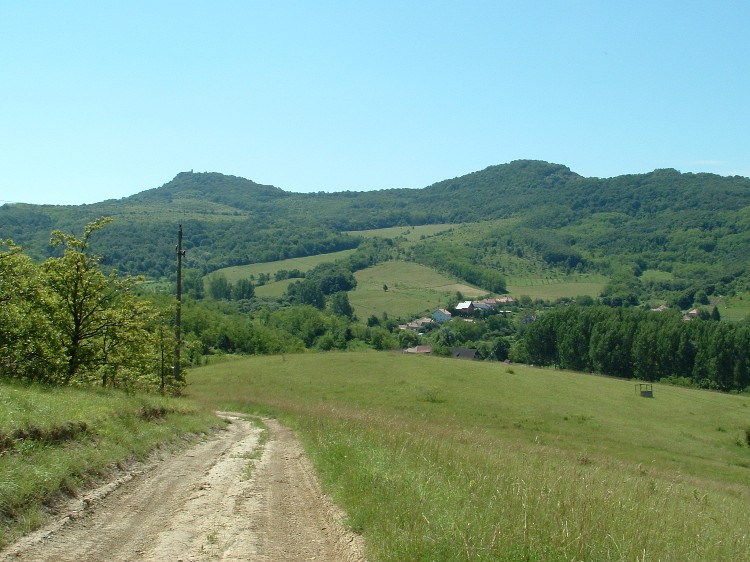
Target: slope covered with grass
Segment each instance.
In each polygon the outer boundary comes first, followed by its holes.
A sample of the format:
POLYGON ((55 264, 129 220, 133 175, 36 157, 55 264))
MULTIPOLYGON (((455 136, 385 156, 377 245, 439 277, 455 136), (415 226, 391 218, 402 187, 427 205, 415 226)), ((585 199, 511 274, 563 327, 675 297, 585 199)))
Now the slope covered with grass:
POLYGON ((745 397, 654 385, 654 399, 641 398, 631 381, 511 365, 369 352, 261 357, 207 367, 194 372, 193 397, 210 405, 274 413, 298 429, 327 489, 348 512, 350 525, 365 536, 371 560, 734 560, 750 558, 750 541, 745 526, 750 474, 750 401, 745 397))

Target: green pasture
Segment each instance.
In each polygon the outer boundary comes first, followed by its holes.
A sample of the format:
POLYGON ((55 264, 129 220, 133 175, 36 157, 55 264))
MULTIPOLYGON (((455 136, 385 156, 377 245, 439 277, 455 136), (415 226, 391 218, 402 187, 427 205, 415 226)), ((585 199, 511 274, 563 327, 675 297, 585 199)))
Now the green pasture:
POLYGON ((446 306, 448 300, 455 297, 456 292, 460 292, 467 298, 475 298, 487 293, 484 290, 464 284, 451 277, 444 275, 429 267, 410 262, 398 261, 390 261, 354 273, 358 286, 349 293, 350 304, 359 318, 364 319, 372 315, 380 316, 385 312, 389 317, 406 319, 424 313, 433 312, 435 308, 446 306), (384 285, 389 288, 386 292, 384 285))
POLYGON ((325 254, 321 254, 298 258, 293 258, 271 262, 265 262, 239 266, 234 266, 220 269, 210 273, 207 277, 223 275, 231 284, 241 279, 247 279, 254 275, 256 278, 261 274, 269 274, 272 278, 277 271, 284 270, 290 271, 296 269, 303 273, 322 263, 335 261, 346 258, 357 250, 351 249, 325 254))
POLYGON ((277 416, 297 430, 327 492, 348 512, 347 524, 364 536, 371 562, 414 560, 484 561, 489 560, 750 560, 750 535, 747 531, 747 507, 750 500, 750 398, 654 384, 654 398, 642 398, 631 381, 516 365, 370 352, 259 356, 195 369, 189 395, 209 407, 277 416))
POLYGON ((608 280, 605 276, 597 275, 574 274, 566 276, 532 277, 512 277, 508 278, 506 286, 509 293, 515 297, 528 296, 534 299, 551 300, 562 298, 573 298, 586 295, 596 298, 600 295, 608 280))
POLYGON ((295 281, 299 281, 299 279, 283 279, 285 280, 271 282, 255 287, 255 295, 264 298, 278 298, 283 296, 290 284, 295 281))
POLYGON ((742 292, 731 296, 713 297, 712 301, 718 308, 722 319, 733 321, 742 321, 750 318, 750 292, 742 292))

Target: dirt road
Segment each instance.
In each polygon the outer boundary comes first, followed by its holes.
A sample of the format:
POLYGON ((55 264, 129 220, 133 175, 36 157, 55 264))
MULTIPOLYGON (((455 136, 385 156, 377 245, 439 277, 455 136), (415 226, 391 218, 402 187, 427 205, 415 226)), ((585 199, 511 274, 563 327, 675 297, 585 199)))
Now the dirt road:
POLYGON ((232 423, 211 438, 182 452, 148 464, 88 494, 70 506, 54 524, 22 539, 0 553, 0 561, 109 561, 210 561, 214 560, 278 562, 285 561, 364 562, 360 538, 345 530, 340 524, 341 514, 320 491, 316 478, 293 433, 273 420, 266 420, 270 433, 266 442, 262 443, 260 429, 236 415, 224 414, 232 423))

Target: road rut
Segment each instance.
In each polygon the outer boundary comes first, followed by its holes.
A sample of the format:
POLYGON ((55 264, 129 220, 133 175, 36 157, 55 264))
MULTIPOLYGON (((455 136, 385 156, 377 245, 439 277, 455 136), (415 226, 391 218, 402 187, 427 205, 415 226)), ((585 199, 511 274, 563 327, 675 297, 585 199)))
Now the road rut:
POLYGON ((271 434, 261 446, 262 430, 239 415, 224 413, 230 424, 210 438, 184 451, 150 463, 86 494, 68 506, 64 514, 48 527, 24 537, 0 553, 2 562, 84 561, 245 561, 272 562, 288 561, 364 562, 362 539, 342 526, 342 514, 321 491, 316 477, 292 431, 273 420, 264 420, 271 434))

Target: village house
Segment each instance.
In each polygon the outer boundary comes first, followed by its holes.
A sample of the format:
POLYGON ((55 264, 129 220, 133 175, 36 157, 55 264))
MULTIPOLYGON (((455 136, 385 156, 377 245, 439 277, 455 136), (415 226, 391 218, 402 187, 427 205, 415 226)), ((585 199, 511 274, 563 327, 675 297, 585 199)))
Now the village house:
POLYGON ((418 345, 413 347, 408 348, 403 351, 404 353, 413 354, 430 354, 432 351, 432 346, 428 345, 418 345))
POLYGON ((426 325, 428 325, 433 322, 433 318, 424 317, 412 321, 406 324, 399 325, 399 329, 404 330, 410 330, 417 331, 426 325))
POLYGON ((474 360, 479 358, 477 349, 465 348, 451 348, 451 357, 461 359, 474 360))
POLYGON ((441 324, 450 321, 452 318, 452 314, 447 310, 442 308, 435 311, 432 315, 432 319, 439 324, 441 324))
POLYGON ((455 311, 460 314, 465 314, 469 315, 474 313, 474 303, 471 301, 464 301, 457 304, 455 308, 455 311))
POLYGON ((698 317, 699 313, 699 309, 698 308, 694 308, 688 311, 689 312, 684 313, 683 318, 684 321, 690 321, 698 317))
POLYGON ((474 312, 478 311, 484 314, 490 313, 493 309, 495 304, 489 305, 482 301, 476 301, 478 302, 473 302, 474 312))

